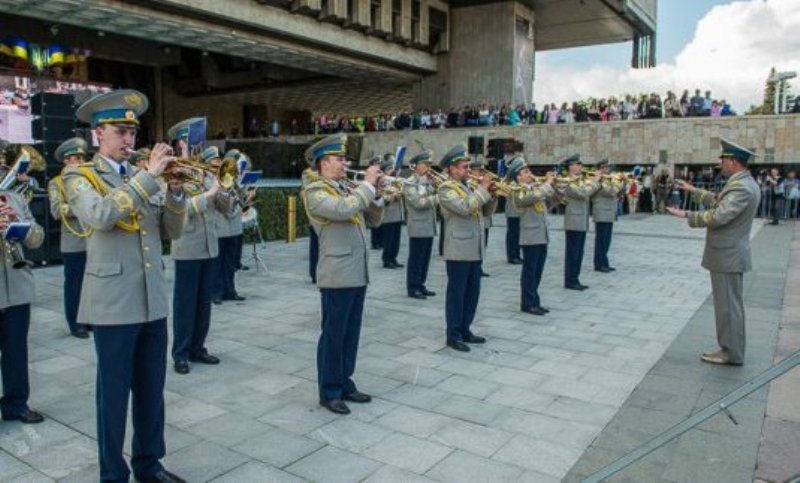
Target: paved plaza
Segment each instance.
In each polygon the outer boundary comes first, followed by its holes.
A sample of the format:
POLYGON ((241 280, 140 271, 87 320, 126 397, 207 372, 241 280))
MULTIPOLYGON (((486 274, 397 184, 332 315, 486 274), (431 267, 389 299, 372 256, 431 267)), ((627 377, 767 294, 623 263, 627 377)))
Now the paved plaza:
MULTIPOLYGON (((406 298, 404 270, 381 269, 379 252, 371 251, 369 287, 355 379, 360 389, 377 397, 370 405, 351 405, 352 415, 339 417, 318 406, 315 360, 320 308, 319 293, 308 279, 306 239, 293 244, 270 243, 262 250, 269 272, 241 271, 237 283, 247 302, 214 306, 208 349, 223 360, 219 366, 193 365, 191 375, 179 376, 167 368, 167 468, 192 482, 342 481, 391 482, 440 481, 462 482, 501 481, 550 482, 578 479, 674 423, 764 369, 772 360, 783 285, 780 252, 788 252, 793 228, 753 225, 755 274, 746 276, 748 318, 748 364, 739 372, 700 364, 697 352, 714 347, 709 275, 700 266, 704 231, 689 229, 683 220, 658 216, 628 216, 616 225, 610 261, 618 270, 610 275, 591 271, 593 236, 589 234, 581 281, 591 289, 580 293, 563 289, 564 237, 559 216, 551 218, 551 242, 541 290, 543 305, 552 310, 545 318, 519 312, 519 267, 504 262, 505 218, 498 214, 492 228, 480 303, 473 331, 489 340, 469 353, 458 353, 444 346, 445 263, 434 254, 428 286, 439 294, 424 301, 406 298), (697 390, 693 398, 680 395, 682 380, 697 390), (768 299, 761 306, 754 302, 759 294, 768 299)), ((0 482, 96 481, 98 473, 95 434, 95 356, 92 342, 69 337, 63 317, 61 266, 36 270, 38 300, 34 306, 30 339, 31 405, 48 417, 42 425, 0 424, 0 482)), ((748 427, 747 446, 736 453, 741 464, 717 479, 710 472, 691 474, 692 464, 702 466, 705 455, 697 449, 716 445, 728 419, 718 415, 678 449, 656 457, 627 481, 751 481, 759 437, 764 391, 742 404, 754 410, 737 428, 748 427)), ((407 242, 404 229, 400 260, 404 264, 407 242)), ((168 277, 172 280, 172 262, 166 259, 168 277)))

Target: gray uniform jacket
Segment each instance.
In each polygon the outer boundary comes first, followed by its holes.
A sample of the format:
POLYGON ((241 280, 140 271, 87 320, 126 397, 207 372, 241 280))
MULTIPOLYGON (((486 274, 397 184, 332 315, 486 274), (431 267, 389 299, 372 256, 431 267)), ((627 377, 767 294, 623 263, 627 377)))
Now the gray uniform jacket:
POLYGON ((564 219, 564 230, 569 231, 588 231, 589 227, 589 200, 600 187, 600 183, 585 183, 579 178, 575 178, 567 186, 564 190, 563 194, 566 204, 564 219))
MULTIPOLYGON (((217 222, 217 234, 218 238, 231 237, 241 235, 243 231, 241 216, 242 214, 242 207, 240 202, 232 202, 228 210, 221 212, 219 216, 216 216, 217 222)), ((233 199, 233 195, 227 193, 224 195, 233 199)))
POLYGON ((348 194, 337 182, 326 179, 321 179, 308 184, 305 189, 304 197, 308 217, 319 238, 319 258, 317 268, 317 287, 322 288, 349 288, 366 286, 369 282, 368 271, 368 252, 367 248, 365 219, 377 227, 384 210, 375 204, 374 195, 367 186, 361 185, 348 194))
POLYGON ((231 211, 232 198, 219 191, 210 201, 204 193, 189 198, 187 206, 187 218, 184 230, 180 238, 172 242, 171 255, 174 260, 197 260, 215 258, 219 255, 217 230, 218 214, 231 211))
POLYGON ((59 185, 60 176, 50 180, 48 184, 48 192, 50 204, 50 212, 52 217, 57 220, 61 221, 60 246, 61 253, 77 253, 86 251, 86 237, 77 236, 70 231, 70 228, 78 233, 88 233, 88 230, 84 229, 73 213, 66 201, 66 193, 62 191, 62 185, 59 185))
POLYGON ((407 228, 408 236, 412 238, 431 238, 435 236, 437 228, 436 217, 436 208, 438 203, 438 199, 435 188, 431 185, 427 177, 420 177, 414 174, 409 179, 410 183, 405 185, 403 191, 408 211, 407 228))
POLYGON ((621 185, 613 181, 606 180, 602 182, 599 190, 591 197, 592 205, 592 217, 595 222, 608 223, 614 223, 617 219, 617 196, 621 189, 621 185))
POLYGON ((479 261, 485 259, 484 223, 483 218, 488 213, 493 213, 496 206, 496 202, 487 190, 480 185, 474 190, 465 184, 451 180, 441 184, 439 191, 439 199, 445 221, 444 228, 444 259, 450 261, 479 261))
POLYGON ((508 205, 513 205, 520 215, 520 245, 523 246, 547 244, 549 241, 549 236, 546 217, 547 213, 547 199, 553 196, 554 192, 553 188, 549 185, 541 185, 531 188, 515 192, 508 205))
POLYGON ((384 196, 384 205, 382 222, 383 224, 401 222, 405 220, 404 211, 404 206, 403 197, 399 196, 395 198, 384 196))
POLYGON ((82 166, 94 173, 107 193, 103 196, 78 167, 69 167, 63 172, 69 203, 74 213, 84 226, 94 230, 87 240, 87 260, 77 322, 95 325, 122 325, 154 321, 166 317, 169 311, 168 298, 170 293, 164 275, 164 265, 162 261, 161 238, 179 239, 185 225, 187 204, 185 196, 178 197, 161 191, 156 179, 148 173, 133 166, 129 167, 130 177, 127 183, 113 170, 105 159, 96 154, 91 164, 82 166), (131 221, 133 215, 138 219, 139 231, 122 230, 116 223, 131 221))
MULTIPOLYGON (((19 257, 24 257, 20 244, 12 244, 0 239, 0 255, 2 259, 0 266, 0 309, 4 309, 18 305, 29 304, 33 302, 35 297, 35 289, 33 273, 30 267, 13 268, 14 254, 19 257)), ((44 239, 44 232, 41 226, 37 224, 27 204, 22 196, 12 191, 0 191, 5 198, 7 203, 17 215, 17 221, 31 223, 31 227, 26 237, 21 243, 25 248, 34 249, 40 247, 44 239)))
POLYGON ((758 185, 749 172, 745 170, 731 176, 717 196, 706 190, 696 190, 692 193, 696 201, 711 207, 707 210, 689 213, 688 222, 691 227, 707 227, 706 242, 701 266, 710 271, 717 272, 737 273, 750 271, 752 267, 749 235, 760 200, 761 193, 758 185))

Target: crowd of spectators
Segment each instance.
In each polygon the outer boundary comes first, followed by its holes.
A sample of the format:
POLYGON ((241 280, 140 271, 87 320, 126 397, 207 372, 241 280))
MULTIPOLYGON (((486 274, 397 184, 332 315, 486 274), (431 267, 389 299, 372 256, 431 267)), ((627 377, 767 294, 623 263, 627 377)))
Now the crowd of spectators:
MULTIPOLYGON (((426 110, 369 116, 342 116, 334 114, 323 114, 313 117, 309 122, 307 132, 311 134, 326 134, 340 132, 367 132, 412 129, 428 129, 509 125, 552 124, 662 118, 716 116, 731 116, 736 114, 726 100, 713 98, 710 90, 703 93, 698 88, 692 96, 686 89, 680 97, 670 91, 663 97, 655 93, 598 99, 592 98, 558 105, 551 103, 539 108, 535 103, 528 106, 509 103, 501 105, 478 104, 465 106, 459 109, 453 108, 446 112, 441 110, 433 111, 426 110)), ((294 122, 292 131, 300 131, 299 127, 294 122)))

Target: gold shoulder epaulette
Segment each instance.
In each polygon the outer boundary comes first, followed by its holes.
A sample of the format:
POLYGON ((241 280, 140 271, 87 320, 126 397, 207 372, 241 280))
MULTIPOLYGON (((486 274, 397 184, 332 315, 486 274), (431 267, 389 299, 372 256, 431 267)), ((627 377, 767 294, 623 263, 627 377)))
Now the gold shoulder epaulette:
POLYGON ((319 179, 311 182, 307 184, 305 189, 308 190, 322 188, 323 188, 328 185, 327 184, 324 180, 319 179))

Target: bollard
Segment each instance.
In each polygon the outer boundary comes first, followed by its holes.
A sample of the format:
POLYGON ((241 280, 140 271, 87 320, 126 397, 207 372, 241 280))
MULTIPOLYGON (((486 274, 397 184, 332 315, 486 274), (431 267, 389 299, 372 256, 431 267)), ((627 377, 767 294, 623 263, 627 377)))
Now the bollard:
POLYGON ((296 196, 288 196, 287 219, 287 243, 294 243, 296 240, 296 207, 297 205, 296 200, 296 196))

